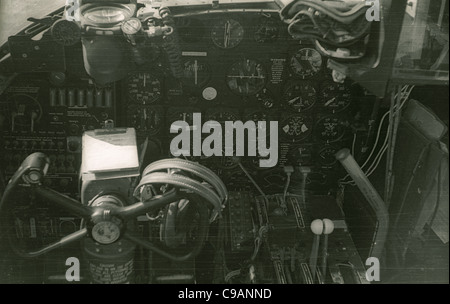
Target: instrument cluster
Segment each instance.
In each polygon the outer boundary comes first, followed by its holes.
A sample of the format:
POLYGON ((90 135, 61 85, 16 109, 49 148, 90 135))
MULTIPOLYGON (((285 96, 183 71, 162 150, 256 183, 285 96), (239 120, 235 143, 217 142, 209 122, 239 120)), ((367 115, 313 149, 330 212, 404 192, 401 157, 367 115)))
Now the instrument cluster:
MULTIPOLYGON (((271 169, 259 168, 257 156, 241 159, 244 166, 266 181, 265 174, 276 174, 285 165, 312 166, 319 177, 313 183, 326 184, 328 173, 335 169, 334 153, 344 146, 349 146, 349 130, 353 116, 352 85, 348 83, 333 83, 330 70, 326 68, 326 60, 308 43, 291 39, 276 13, 225 13, 179 17, 175 19, 181 43, 183 75, 182 79, 176 79, 164 72, 164 67, 160 65, 145 67, 129 75, 122 85, 126 102, 124 109, 127 113, 127 126, 135 127, 141 140, 149 136, 156 137, 162 146, 163 153, 170 157, 169 144, 175 134, 170 134, 170 127, 173 122, 182 120, 192 124, 192 113, 202 113, 202 121, 213 120, 220 121, 279 121, 279 160, 277 168, 271 169)), ((235 180, 242 175, 237 163, 230 157, 191 157, 215 170, 225 180, 229 175, 235 180)), ((238 185, 248 184, 247 176, 244 183, 237 180, 238 185)))

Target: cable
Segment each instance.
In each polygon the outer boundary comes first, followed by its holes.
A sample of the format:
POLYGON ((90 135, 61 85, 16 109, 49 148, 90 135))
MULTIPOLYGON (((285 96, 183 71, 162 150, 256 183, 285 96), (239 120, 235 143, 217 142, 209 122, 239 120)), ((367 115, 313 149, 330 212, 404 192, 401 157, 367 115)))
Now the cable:
MULTIPOLYGON (((384 154, 387 150, 387 142, 389 130, 390 126, 388 126, 388 131, 386 132, 386 136, 382 146, 370 165, 365 171, 368 176, 373 173, 378 166, 384 154)), ((390 110, 384 113, 380 121, 375 142, 371 151, 369 155, 366 160, 361 167, 361 170, 365 168, 374 154, 379 142, 381 134, 382 127, 386 118, 390 114, 390 110)), ((415 86, 406 85, 402 87, 400 92, 402 96, 401 95, 402 102, 397 110, 394 106, 394 113, 402 109, 404 105, 408 99, 411 93, 415 86)), ((354 185, 354 181, 346 181, 346 179, 351 176, 348 174, 338 181, 341 186, 350 184, 354 185)), ((399 95, 397 94, 393 97, 395 98, 399 95)))

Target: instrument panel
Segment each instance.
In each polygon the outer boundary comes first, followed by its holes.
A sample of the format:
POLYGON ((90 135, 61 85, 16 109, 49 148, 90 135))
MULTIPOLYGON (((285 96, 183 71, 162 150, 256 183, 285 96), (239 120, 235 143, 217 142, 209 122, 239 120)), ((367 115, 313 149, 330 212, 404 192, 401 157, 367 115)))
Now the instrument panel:
MULTIPOLYGON (((265 191, 281 191, 286 177, 282 167, 287 165, 312 167, 308 182, 312 191, 325 192, 335 184, 339 169, 333 155, 339 148, 351 146, 354 120, 358 119, 361 103, 354 102, 356 86, 352 82, 334 83, 323 57, 307 42, 291 39, 276 13, 233 12, 176 17, 175 22, 180 41, 182 77, 174 78, 162 49, 155 60, 137 66, 124 79, 105 87, 97 87, 89 77, 79 77, 80 73, 58 72, 26 75, 2 96, 2 107, 7 108, 3 134, 6 141, 6 157, 18 160, 9 164, 7 176, 13 172, 13 166, 20 164, 16 151, 46 151, 48 141, 48 149, 70 154, 67 160, 55 152, 58 163, 55 173, 70 172, 75 176, 80 159, 81 137, 84 130, 106 127, 110 124, 120 127, 135 127, 140 144, 148 138, 158 150, 154 157, 165 158, 170 157, 169 144, 176 134, 169 133, 172 122, 182 120, 192 125, 193 113, 202 113, 202 121, 277 121, 279 140, 278 165, 273 168, 260 168, 258 157, 243 157, 240 161, 265 191)), ((230 190, 253 190, 253 186, 232 157, 189 157, 209 167, 225 180, 230 190)))
MULTIPOLYGON (((276 14, 266 13, 223 13, 174 18, 180 37, 182 57, 183 77, 177 80, 164 70, 164 64, 145 66, 134 72, 122 83, 124 106, 128 119, 122 123, 130 127, 135 127, 141 140, 149 136, 157 140, 165 156, 170 156, 169 147, 170 141, 175 135, 169 133, 170 125, 180 119, 191 125, 193 112, 202 113, 202 121, 213 120, 220 121, 277 121, 279 126, 279 162, 276 168, 259 168, 257 157, 246 157, 242 159, 243 165, 268 189, 274 189, 272 179, 278 180, 281 185, 286 177, 282 169, 285 165, 313 167, 310 184, 319 191, 332 184, 336 169, 334 153, 341 148, 351 146, 351 125, 357 111, 354 101, 354 85, 350 83, 334 83, 325 60, 309 43, 290 39, 284 25, 276 14), (146 102, 140 102, 145 96, 146 102)), ((240 187, 252 188, 248 179, 230 157, 213 157, 189 157, 213 169, 223 178, 240 187)))

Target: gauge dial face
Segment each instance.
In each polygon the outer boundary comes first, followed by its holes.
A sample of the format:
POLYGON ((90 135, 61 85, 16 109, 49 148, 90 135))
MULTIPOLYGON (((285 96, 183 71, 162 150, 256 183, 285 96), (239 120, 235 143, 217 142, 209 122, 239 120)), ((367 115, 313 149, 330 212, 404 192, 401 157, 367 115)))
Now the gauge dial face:
POLYGON ((137 73, 130 76, 128 82, 128 88, 130 101, 134 103, 145 105, 154 103, 158 101, 161 97, 162 87, 161 82, 158 78, 153 75, 149 73, 137 73))
POLYGON ((310 135, 312 127, 312 120, 305 116, 299 115, 295 115, 287 118, 282 121, 280 125, 282 135, 286 138, 292 141, 300 141, 306 138, 310 135))
POLYGON ((214 25, 211 31, 211 37, 214 44, 218 47, 224 49, 230 49, 235 47, 239 45, 243 39, 244 35, 244 29, 241 24, 237 21, 233 19, 220 20, 220 21, 214 25))
POLYGON ((321 71, 322 63, 322 58, 319 52, 314 49, 310 48, 302 48, 295 54, 291 57, 290 62, 290 67, 292 72, 296 76, 303 78, 303 79, 312 77, 321 71))
POLYGON ((254 36, 255 40, 259 43, 269 43, 273 42, 278 38, 279 34, 279 29, 278 25, 274 19, 265 17, 261 17, 261 19, 254 34, 254 36))
POLYGON ((321 140, 327 142, 334 142, 342 138, 343 134, 344 135, 347 122, 340 118, 332 116, 328 116, 321 119, 317 122, 315 130, 317 137, 321 140))
POLYGON ((337 153, 337 149, 329 145, 328 145, 321 147, 318 154, 319 160, 320 163, 325 166, 329 166, 334 165, 337 161, 335 155, 337 153))
POLYGON ((163 115, 161 110, 157 108, 149 107, 132 107, 129 111, 129 119, 130 125, 134 127, 137 132, 144 132, 148 135, 153 135, 157 133, 161 130, 163 122, 162 119, 163 115))
POLYGON ((106 221, 98 223, 92 228, 92 238, 96 241, 101 244, 109 244, 113 243, 119 239, 120 235, 120 228, 114 223, 106 221))
POLYGON ((133 11, 124 5, 116 4, 111 4, 109 5, 103 5, 90 7, 82 11, 83 16, 87 22, 98 26, 116 24, 124 21, 132 17, 133 11))
POLYGON ((51 34, 54 40, 58 43, 65 46, 71 46, 77 44, 81 39, 81 28, 77 23, 61 19, 63 20, 56 21, 53 25, 51 29, 51 34))
POLYGON ((263 90, 256 94, 257 103, 263 107, 267 109, 271 109, 275 107, 276 101, 274 95, 268 90, 265 87, 263 90))
POLYGON ((248 59, 233 63, 227 75, 227 82, 228 86, 233 93, 238 94, 244 96, 253 95, 257 93, 263 89, 265 85, 266 75, 265 70, 262 64, 254 60, 248 59))
POLYGON ((351 93, 348 85, 331 82, 322 87, 321 93, 322 103, 324 108, 333 113, 337 113, 342 111, 346 109, 351 103, 351 93))
POLYGON ((138 33, 142 28, 142 24, 140 20, 137 18, 130 18, 130 19, 124 22, 121 27, 122 31, 127 35, 134 35, 138 33))
POLYGON ((211 71, 207 63, 202 60, 198 59, 193 59, 185 62, 183 68, 183 83, 189 86, 196 87, 201 87, 205 86, 208 82, 211 76, 211 71))
POLYGON ((315 105, 316 101, 316 89, 310 83, 306 82, 296 82, 289 85, 285 90, 283 96, 283 100, 285 105, 292 110, 296 112, 302 112, 311 108, 315 105))

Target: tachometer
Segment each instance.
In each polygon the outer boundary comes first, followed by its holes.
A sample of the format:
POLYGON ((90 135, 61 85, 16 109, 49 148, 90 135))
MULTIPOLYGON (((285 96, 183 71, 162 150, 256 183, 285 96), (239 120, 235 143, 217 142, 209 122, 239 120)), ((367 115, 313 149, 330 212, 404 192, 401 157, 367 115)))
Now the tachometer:
POLYGON ((309 78, 317 74, 321 70, 322 64, 322 58, 319 52, 314 49, 310 48, 302 48, 295 54, 291 57, 290 62, 290 66, 291 70, 295 75, 304 79, 309 78))
POLYGON ((220 20, 220 21, 214 25, 211 31, 211 37, 213 42, 217 47, 225 49, 230 49, 235 47, 239 45, 243 39, 244 35, 244 29, 241 24, 237 21, 233 19, 220 20))
POLYGON ((254 60, 248 59, 236 62, 232 65, 227 75, 227 82, 228 86, 232 92, 244 96, 253 95, 257 93, 263 89, 265 85, 266 76, 266 72, 262 64, 254 60))
POLYGON ((161 94, 162 88, 161 81, 155 76, 149 73, 137 73, 131 75, 128 80, 128 87, 130 102, 145 105, 150 104, 157 102, 161 98, 161 94))
POLYGON ((287 86, 283 95, 283 100, 285 105, 292 110, 296 112, 302 112, 311 108, 315 105, 316 101, 316 90, 313 85, 308 82, 297 81, 287 86))
POLYGON ((351 103, 351 93, 347 85, 331 82, 325 84, 322 88, 321 92, 322 104, 324 108, 333 113, 341 112, 347 108, 351 103))

